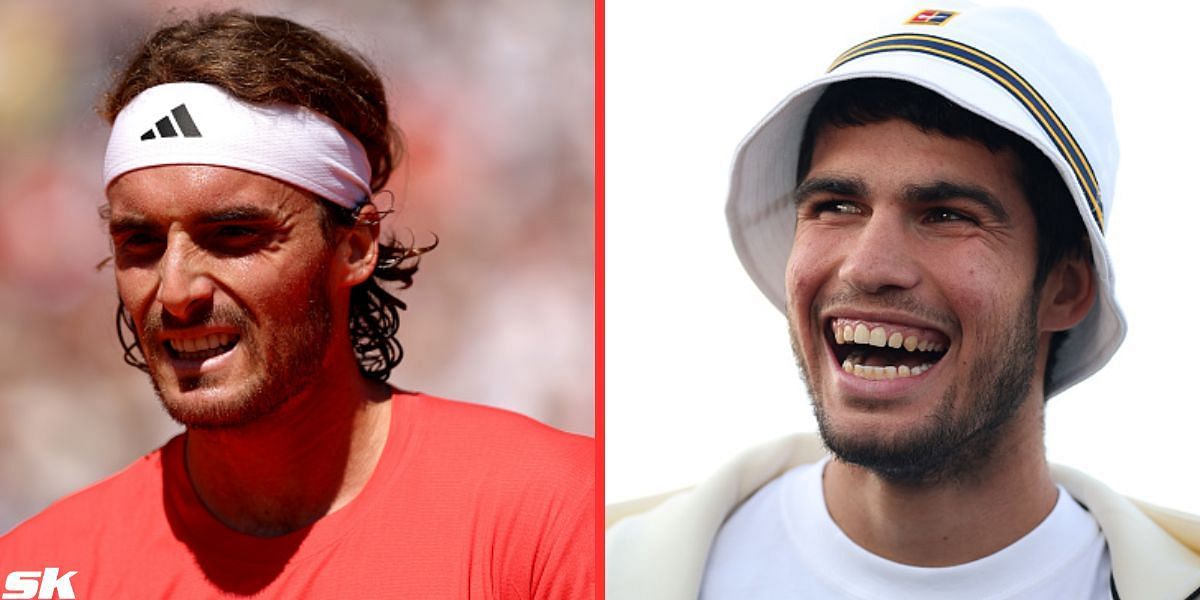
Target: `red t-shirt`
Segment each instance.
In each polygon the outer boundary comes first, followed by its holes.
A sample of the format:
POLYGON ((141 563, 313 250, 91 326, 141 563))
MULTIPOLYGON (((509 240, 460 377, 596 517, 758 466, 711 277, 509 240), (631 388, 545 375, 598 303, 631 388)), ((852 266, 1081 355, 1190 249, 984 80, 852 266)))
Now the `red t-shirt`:
MULTIPOLYGON (((194 598, 229 594, 289 598, 395 598, 550 599, 593 598, 595 583, 595 504, 594 439, 560 432, 523 416, 492 408, 399 392, 394 395, 390 436, 373 476, 353 502, 305 528, 277 538, 261 538, 235 532, 217 521, 200 503, 183 468, 183 433, 116 475, 60 501, 0 539, 0 578, 14 571, 39 572, 58 567, 58 575, 47 577, 47 587, 74 571, 67 581, 77 598, 194 598)), ((14 590, 33 584, 19 580, 14 590)))

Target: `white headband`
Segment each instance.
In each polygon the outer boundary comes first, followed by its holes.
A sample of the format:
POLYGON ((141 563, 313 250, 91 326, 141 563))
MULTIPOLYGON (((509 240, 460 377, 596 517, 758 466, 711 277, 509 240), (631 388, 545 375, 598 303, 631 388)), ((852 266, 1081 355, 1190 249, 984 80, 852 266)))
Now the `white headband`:
POLYGON ((155 86, 136 96, 116 117, 106 151, 104 170, 105 187, 122 174, 141 168, 163 165, 188 164, 227 166, 272 177, 297 186, 344 207, 353 208, 370 199, 370 166, 364 149, 357 139, 329 118, 305 108, 289 104, 255 105, 238 100, 219 87, 203 83, 181 82, 155 86))

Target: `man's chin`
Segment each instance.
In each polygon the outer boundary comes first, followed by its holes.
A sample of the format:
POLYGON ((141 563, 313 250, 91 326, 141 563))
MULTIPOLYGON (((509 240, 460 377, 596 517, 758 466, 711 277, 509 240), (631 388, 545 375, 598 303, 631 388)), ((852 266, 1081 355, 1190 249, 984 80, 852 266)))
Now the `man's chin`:
POLYGON ((908 432, 904 435, 841 431, 824 420, 819 420, 820 432, 825 445, 838 460, 864 468, 893 483, 902 484, 917 484, 941 479, 950 474, 947 468, 953 453, 946 451, 954 445, 935 432, 908 432))
POLYGON ((1016 403, 1007 403, 988 411, 955 418, 950 400, 943 400, 931 414, 915 423, 904 425, 897 420, 886 424, 876 421, 867 426, 832 417, 819 407, 815 410, 822 439, 829 450, 840 461, 861 467, 896 485, 927 485, 949 482, 962 482, 980 471, 993 457, 995 447, 1011 426, 1016 403))
POLYGON ((172 419, 187 428, 204 429, 234 428, 244 426, 276 411, 287 398, 272 402, 270 397, 260 393, 255 393, 253 389, 237 390, 226 389, 222 386, 181 386, 171 384, 161 385, 155 380, 154 387, 165 410, 172 419))
POLYGON ((825 402, 813 402, 820 433, 827 448, 840 461, 862 467, 893 483, 900 484, 928 483, 958 477, 963 469, 976 462, 962 455, 970 431, 954 421, 952 413, 952 389, 940 401, 929 408, 930 412, 919 418, 911 419, 883 410, 862 410, 864 406, 849 399, 825 396, 835 404, 829 407, 825 402))

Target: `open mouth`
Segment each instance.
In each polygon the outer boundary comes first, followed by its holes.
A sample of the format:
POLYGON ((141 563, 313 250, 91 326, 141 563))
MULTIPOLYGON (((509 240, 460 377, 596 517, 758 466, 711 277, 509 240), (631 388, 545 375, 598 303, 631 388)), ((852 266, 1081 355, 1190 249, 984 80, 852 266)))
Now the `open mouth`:
POLYGON ((177 359, 193 361, 199 361, 221 355, 233 349, 240 339, 239 335, 227 333, 216 333, 201 337, 176 339, 170 339, 165 342, 165 346, 172 357, 177 359))
POLYGON ((827 331, 833 352, 844 371, 857 377, 870 380, 884 380, 919 376, 931 368, 946 355, 949 345, 948 337, 936 331, 853 319, 833 318, 827 331))

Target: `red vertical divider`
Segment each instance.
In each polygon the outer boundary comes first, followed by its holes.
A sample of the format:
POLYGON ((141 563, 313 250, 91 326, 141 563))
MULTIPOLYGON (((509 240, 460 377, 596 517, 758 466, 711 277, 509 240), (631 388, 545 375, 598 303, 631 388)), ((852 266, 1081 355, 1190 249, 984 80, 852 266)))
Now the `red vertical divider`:
POLYGON ((604 531, 603 527, 605 476, 604 463, 605 451, 604 388, 604 147, 604 0, 595 0, 595 126, 595 218, 595 261, 594 265, 595 295, 595 427, 597 446, 596 458, 597 480, 596 501, 597 505, 596 540, 597 598, 604 598, 604 531))

